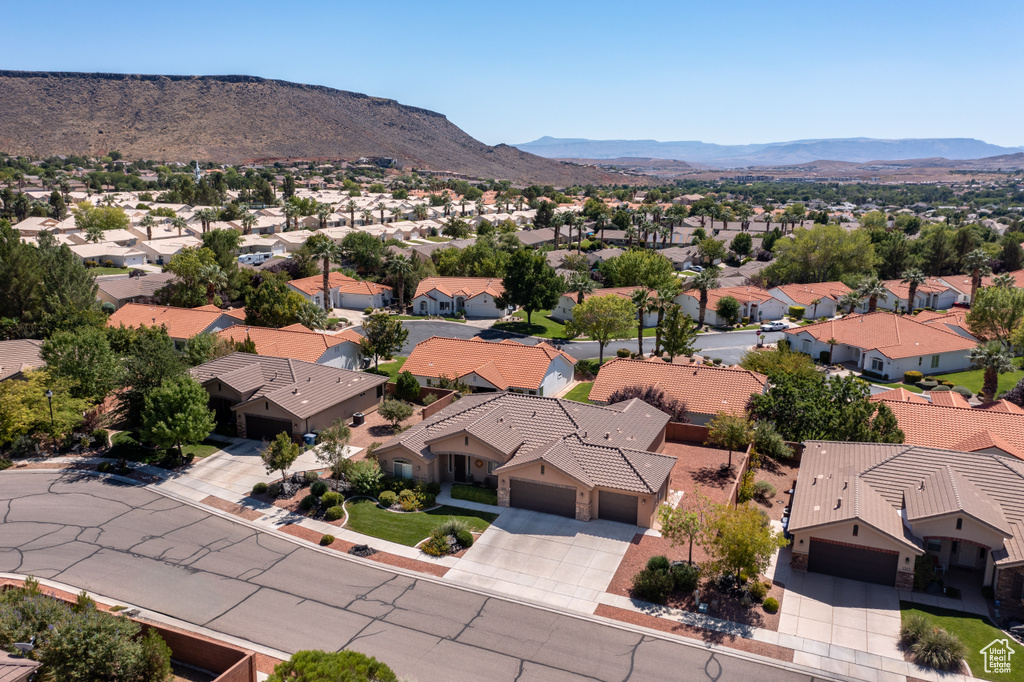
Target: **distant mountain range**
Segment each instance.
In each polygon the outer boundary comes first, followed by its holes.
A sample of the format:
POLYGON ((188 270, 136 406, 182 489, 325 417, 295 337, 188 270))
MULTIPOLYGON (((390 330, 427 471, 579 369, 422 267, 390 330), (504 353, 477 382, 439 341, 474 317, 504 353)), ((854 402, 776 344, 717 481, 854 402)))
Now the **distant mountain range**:
POLYGON ((1024 147, 1004 147, 969 138, 882 139, 858 138, 802 140, 761 144, 735 145, 722 145, 697 141, 662 142, 654 140, 593 140, 578 138, 554 138, 546 136, 534 141, 515 145, 519 149, 542 157, 603 160, 630 157, 669 159, 729 168, 756 166, 792 165, 824 160, 858 163, 930 158, 943 158, 953 160, 975 159, 1023 152, 1024 147))

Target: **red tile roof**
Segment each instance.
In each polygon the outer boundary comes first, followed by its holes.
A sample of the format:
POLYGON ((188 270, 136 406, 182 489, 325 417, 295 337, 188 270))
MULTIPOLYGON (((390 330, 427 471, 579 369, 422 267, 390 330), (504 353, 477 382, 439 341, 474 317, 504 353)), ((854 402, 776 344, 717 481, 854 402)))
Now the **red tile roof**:
POLYGON ((1024 408, 1021 407, 1007 400, 1004 399, 996 401, 982 404, 975 408, 996 412, 1001 412, 1013 414, 1024 414, 1024 408))
POLYGON ((842 282, 835 281, 812 284, 792 284, 782 285, 777 288, 798 304, 811 307, 813 299, 830 299, 837 301, 845 294, 852 290, 842 282))
POLYGON ((254 342, 257 355, 295 359, 310 362, 316 362, 331 347, 344 343, 360 343, 361 335, 349 329, 333 335, 315 332, 298 325, 292 325, 285 328, 277 329, 253 326, 234 326, 216 333, 218 337, 227 339, 235 343, 244 342, 248 337, 254 342))
MULTIPOLYGON (((734 298, 742 304, 753 302, 757 303, 767 301, 774 298, 767 290, 754 286, 740 286, 736 287, 726 287, 708 290, 708 309, 717 310, 717 303, 722 297, 730 296, 734 298)), ((698 301, 701 293, 697 290, 684 291, 682 295, 691 297, 698 301)))
POLYGON ((930 394, 932 404, 941 406, 965 408, 970 408, 971 406, 967 399, 958 393, 953 391, 932 391, 930 394))
POLYGON ((933 447, 940 447, 964 451, 975 451, 991 446, 977 445, 986 439, 997 438, 1003 443, 1003 450, 1016 457, 1024 459, 1024 414, 959 407, 952 407, 935 404, 924 405, 915 403, 884 400, 885 404, 892 410, 898 420, 899 428, 905 433, 905 443, 933 447))
POLYGON ((501 390, 515 388, 538 390, 553 359, 560 356, 575 366, 576 359, 544 342, 531 346, 508 340, 496 343, 478 339, 458 339, 435 336, 418 343, 402 368, 417 376, 437 378, 443 375, 456 378, 475 373, 501 390))
POLYGON ((435 289, 452 298, 459 296, 469 299, 482 294, 489 294, 495 298, 505 293, 501 278, 473 277, 433 277, 420 280, 413 298, 423 295, 429 295, 429 292, 435 289))
POLYGON ((206 306, 196 309, 128 303, 111 315, 107 321, 107 326, 116 327, 122 325, 133 328, 144 326, 165 326, 170 337, 177 339, 187 339, 206 330, 227 313, 213 306, 206 306))
POLYGON ((883 400, 901 402, 906 402, 928 404, 928 400, 917 394, 900 387, 881 393, 870 396, 868 401, 876 402, 883 400))
POLYGON ((765 376, 742 368, 714 367, 695 365, 669 364, 657 359, 649 361, 620 358, 614 358, 604 365, 598 374, 589 396, 591 401, 604 402, 617 390, 629 386, 654 386, 663 390, 667 395, 685 402, 688 412, 713 415, 722 412, 733 415, 743 414, 752 393, 763 393, 767 380, 765 376))
MULTIPOLYGON (((889 292, 899 299, 907 299, 909 296, 909 284, 903 283, 901 279, 883 280, 882 283, 889 292)), ((951 288, 951 287, 931 277, 928 281, 922 284, 917 287, 917 294, 922 294, 941 293, 951 288)), ((891 297, 887 303, 891 304, 895 302, 891 297)))
MULTIPOLYGON (((635 286, 628 287, 613 287, 597 289, 590 293, 584 295, 584 300, 595 297, 614 295, 626 299, 631 299, 634 292, 643 287, 635 286)), ((648 298, 654 295, 654 291, 648 290, 648 298)), ((575 295, 571 293, 566 294, 575 299, 575 295)))
POLYGON ((921 323, 910 317, 882 311, 862 315, 857 314, 784 331, 791 335, 806 333, 823 343, 833 338, 840 344, 859 348, 863 350, 877 350, 887 357, 893 359, 923 355, 970 350, 977 342, 938 326, 921 323))
MULTIPOLYGON (((330 272, 328 282, 330 289, 337 288, 340 293, 345 293, 369 295, 393 291, 390 287, 362 280, 356 280, 339 272, 330 272)), ((313 296, 323 290, 323 275, 314 276, 290 281, 290 285, 308 295, 313 296)))

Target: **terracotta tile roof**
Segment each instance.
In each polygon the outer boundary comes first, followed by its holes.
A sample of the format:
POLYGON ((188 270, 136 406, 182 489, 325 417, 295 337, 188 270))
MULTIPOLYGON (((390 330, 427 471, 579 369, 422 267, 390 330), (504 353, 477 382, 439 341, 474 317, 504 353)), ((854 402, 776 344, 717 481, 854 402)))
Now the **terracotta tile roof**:
POLYGON ((294 325, 280 329, 239 325, 217 332, 216 336, 238 343, 250 338, 255 345, 257 354, 284 358, 290 358, 307 362, 315 362, 322 357, 328 348, 344 343, 359 343, 360 335, 353 331, 347 330, 335 335, 314 332, 299 325, 294 325))
MULTIPOLYGON (((637 289, 643 288, 635 285, 634 287, 613 287, 597 289, 590 293, 584 295, 584 300, 595 297, 614 295, 629 300, 637 289)), ((652 290, 648 290, 648 298, 655 294, 652 290)))
POLYGON ((979 409, 996 412, 1001 412, 1015 414, 1024 414, 1024 408, 1004 399, 996 401, 982 404, 977 406, 975 409, 979 409))
POLYGON ((821 342, 834 338, 841 344, 859 348, 863 350, 877 350, 890 359, 969 350, 975 346, 977 342, 940 327, 921 323, 910 317, 882 311, 861 315, 857 314, 784 331, 791 335, 806 333, 821 342))
POLYGON ((590 400, 604 403, 617 390, 631 385, 654 386, 663 390, 668 395, 684 402, 689 412, 714 415, 720 412, 735 415, 743 414, 752 393, 762 394, 768 380, 765 376, 742 368, 714 367, 674 364, 665 363, 657 359, 650 361, 622 358, 613 358, 602 367, 591 390, 590 400))
MULTIPOLYGON (((910 293, 909 288, 909 284, 903 283, 901 279, 883 280, 882 283, 889 292, 894 296, 900 299, 907 299, 910 293)), ((952 288, 934 277, 917 287, 917 294, 922 294, 941 293, 952 288)), ((892 296, 887 303, 891 304, 895 301, 892 296)))
MULTIPOLYGON (((729 296, 734 298, 742 304, 753 302, 758 303, 770 300, 774 298, 767 290, 754 286, 735 286, 708 290, 708 309, 717 310, 717 301, 724 297, 729 296)), ((697 289, 682 292, 682 296, 688 296, 699 301, 700 293, 697 289)))
POLYGON ((300 419, 308 418, 368 390, 372 390, 388 381, 388 377, 342 369, 298 360, 241 353, 234 353, 190 369, 190 374, 202 384, 215 380, 236 390, 242 395, 242 401, 231 409, 239 410, 257 398, 267 400, 300 419))
POLYGON ((901 387, 900 388, 892 389, 888 391, 870 396, 868 401, 877 402, 882 400, 898 402, 906 402, 928 404, 929 401, 924 398, 920 395, 909 391, 901 387))
POLYGON ((577 362, 574 358, 544 342, 531 346, 508 340, 496 343, 478 339, 458 339, 434 336, 416 345, 402 368, 417 376, 437 378, 443 375, 454 378, 463 377, 473 372, 500 390, 512 388, 538 390, 555 357, 564 357, 572 366, 577 362))
POLYGON ((814 299, 829 299, 837 301, 845 294, 852 290, 842 282, 836 281, 811 284, 789 284, 776 287, 799 305, 811 306, 814 299))
POLYGON ((958 393, 953 391, 932 391, 930 394, 932 404, 941 406, 965 408, 970 408, 971 406, 967 399, 958 393))
POLYGON ((914 316, 914 319, 925 324, 932 325, 966 336, 971 334, 967 319, 968 309, 957 307, 951 309, 945 313, 941 313, 933 311, 924 311, 914 316))
POLYGON ((107 321, 107 326, 116 327, 122 325, 134 328, 145 326, 165 326, 169 336, 175 339, 186 339, 203 332, 212 326, 222 317, 230 317, 233 324, 234 318, 214 306, 194 309, 165 306, 158 306, 128 303, 111 315, 107 321))
POLYGON ((497 278, 475 277, 433 277, 421 280, 418 285, 414 296, 427 295, 434 289, 452 298, 459 296, 469 299, 485 293, 495 297, 502 295, 504 291, 501 279, 497 278))
MULTIPOLYGON (((907 402, 884 401, 885 402, 896 416, 900 428, 905 433, 905 443, 933 447, 961 447, 970 445, 969 439, 982 433, 989 433, 1002 439, 1009 448, 1006 452, 1024 460, 1024 414, 931 404, 925 405, 907 402)), ((972 452, 977 447, 971 447, 972 452)))
MULTIPOLYGON (((357 280, 338 272, 330 272, 328 279, 330 289, 338 289, 340 293, 345 293, 369 295, 393 291, 390 287, 363 280, 357 280)), ((310 277, 290 281, 289 284, 296 289, 310 296, 314 296, 323 290, 323 278, 321 274, 310 277)))
POLYGON ((17 376, 26 371, 46 365, 40 356, 41 341, 25 339, 0 341, 0 381, 17 376))

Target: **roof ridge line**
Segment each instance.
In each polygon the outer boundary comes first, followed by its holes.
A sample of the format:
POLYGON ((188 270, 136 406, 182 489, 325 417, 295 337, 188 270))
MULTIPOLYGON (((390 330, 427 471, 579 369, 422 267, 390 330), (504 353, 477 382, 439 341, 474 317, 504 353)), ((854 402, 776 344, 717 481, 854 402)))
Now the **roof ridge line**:
POLYGON ((962 497, 960 493, 952 467, 947 463, 945 466, 947 476, 951 486, 958 509, 962 511, 964 508, 962 497))
POLYGON ((624 452, 622 446, 614 446, 619 455, 642 483, 649 493, 654 493, 647 481, 633 465, 624 452))

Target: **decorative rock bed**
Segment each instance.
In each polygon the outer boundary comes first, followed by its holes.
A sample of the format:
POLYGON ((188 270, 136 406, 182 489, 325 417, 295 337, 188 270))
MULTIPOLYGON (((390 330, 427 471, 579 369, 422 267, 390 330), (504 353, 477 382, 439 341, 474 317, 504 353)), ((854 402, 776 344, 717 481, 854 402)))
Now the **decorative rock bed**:
POLYGON ((356 545, 349 549, 348 553, 355 556, 365 558, 369 557, 377 553, 377 550, 367 545, 363 544, 364 545, 356 545))

